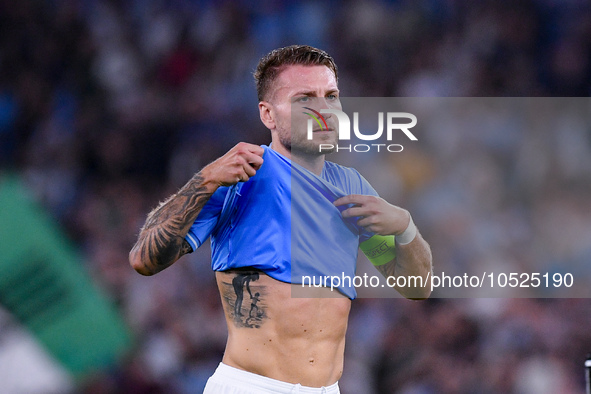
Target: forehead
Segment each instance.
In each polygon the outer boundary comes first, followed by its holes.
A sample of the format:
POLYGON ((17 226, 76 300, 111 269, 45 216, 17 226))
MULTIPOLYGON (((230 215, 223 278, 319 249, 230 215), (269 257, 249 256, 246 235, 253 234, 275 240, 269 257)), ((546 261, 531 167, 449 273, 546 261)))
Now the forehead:
POLYGON ((299 92, 313 92, 329 90, 335 90, 338 88, 336 79, 332 70, 323 65, 306 66, 302 65, 289 65, 282 70, 274 83, 274 95, 288 95, 295 94, 299 92))

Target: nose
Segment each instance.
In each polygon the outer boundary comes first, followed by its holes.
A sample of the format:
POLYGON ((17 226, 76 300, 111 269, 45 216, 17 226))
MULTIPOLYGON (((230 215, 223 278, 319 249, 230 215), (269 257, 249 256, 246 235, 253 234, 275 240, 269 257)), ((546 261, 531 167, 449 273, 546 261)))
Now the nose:
MULTIPOLYGON (((325 98, 319 98, 319 102, 318 103, 320 110, 325 109, 335 109, 336 107, 334 103, 330 101, 325 98)), ((329 119, 333 116, 333 114, 327 113, 323 113, 324 118, 328 120, 329 119)))

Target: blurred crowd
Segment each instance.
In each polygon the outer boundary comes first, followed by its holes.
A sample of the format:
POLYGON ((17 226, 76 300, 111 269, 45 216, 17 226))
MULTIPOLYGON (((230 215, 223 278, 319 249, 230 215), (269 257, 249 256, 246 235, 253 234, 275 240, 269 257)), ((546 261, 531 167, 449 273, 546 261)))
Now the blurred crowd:
MULTIPOLYGON (((515 1, 425 0, 302 1, 124 0, 0 1, 0 172, 16 172, 77 246, 88 271, 116 303, 136 337, 134 348, 116 369, 98 372, 81 385, 80 391, 92 393, 198 393, 221 359, 227 333, 206 245, 155 277, 141 277, 130 268, 126 257, 149 210, 184 184, 194 173, 241 140, 266 145, 271 137, 259 120, 252 73, 260 57, 275 47, 301 42, 328 50, 338 64, 342 96, 460 97, 487 96, 588 96, 591 92, 591 5, 585 0, 519 0, 515 1)), ((591 249, 591 130, 583 123, 521 139, 501 125, 463 136, 454 127, 432 134, 400 160, 381 167, 391 169, 392 189, 383 197, 409 209, 431 247, 437 264, 512 264, 577 267, 584 274, 591 249)), ((583 391, 583 358, 591 349, 591 302, 587 299, 489 299, 433 299, 421 302, 392 299, 359 299, 353 302, 341 389, 343 393, 572 393, 583 391)))

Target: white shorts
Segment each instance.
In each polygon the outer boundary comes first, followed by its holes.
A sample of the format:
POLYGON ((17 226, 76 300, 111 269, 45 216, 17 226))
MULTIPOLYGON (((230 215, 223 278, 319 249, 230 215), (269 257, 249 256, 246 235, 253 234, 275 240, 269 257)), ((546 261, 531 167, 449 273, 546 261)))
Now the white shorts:
POLYGON ((208 380, 203 394, 290 394, 294 393, 307 394, 341 394, 337 382, 327 387, 316 388, 303 386, 299 384, 293 384, 280 381, 249 372, 242 370, 220 363, 214 374, 208 380))

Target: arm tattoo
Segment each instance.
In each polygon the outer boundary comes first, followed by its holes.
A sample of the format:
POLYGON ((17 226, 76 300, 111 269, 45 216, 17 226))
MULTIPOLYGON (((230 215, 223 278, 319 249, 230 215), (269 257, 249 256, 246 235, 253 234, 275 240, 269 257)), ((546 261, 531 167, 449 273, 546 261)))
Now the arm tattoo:
MULTIPOLYGON (((388 263, 380 266, 375 267, 384 277, 394 276, 395 277, 404 276, 408 278, 410 276, 422 276, 425 280, 429 271, 432 275, 432 257, 429 245, 424 240, 419 232, 415 241, 408 245, 397 247, 397 253, 395 259, 388 263)), ((407 287, 396 287, 400 294, 409 299, 424 299, 428 297, 431 291, 425 292, 429 285, 421 286, 423 285, 415 286, 411 285, 409 280, 407 287)))
POLYGON ((154 274, 169 266, 185 254, 192 252, 192 246, 184 239, 195 219, 212 194, 205 186, 203 178, 199 172, 177 193, 162 203, 148 215, 146 222, 141 231, 133 250, 139 254, 143 265, 141 272, 147 275, 154 274))
POLYGON ((392 260, 392 261, 386 264, 374 267, 386 278, 390 276, 395 276, 395 270, 396 260, 392 260))
POLYGON ((255 328, 260 328, 264 321, 268 318, 266 314, 266 306, 265 299, 267 295, 266 287, 255 283, 263 272, 250 268, 245 270, 235 270, 230 272, 231 283, 224 280, 221 287, 222 297, 226 304, 226 310, 236 327, 255 328))
POLYGON ((192 247, 186 239, 183 239, 183 242, 181 247, 180 254, 181 256, 187 254, 194 252, 192 247))

